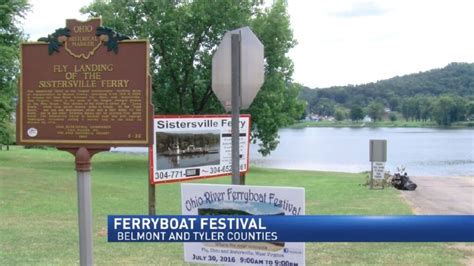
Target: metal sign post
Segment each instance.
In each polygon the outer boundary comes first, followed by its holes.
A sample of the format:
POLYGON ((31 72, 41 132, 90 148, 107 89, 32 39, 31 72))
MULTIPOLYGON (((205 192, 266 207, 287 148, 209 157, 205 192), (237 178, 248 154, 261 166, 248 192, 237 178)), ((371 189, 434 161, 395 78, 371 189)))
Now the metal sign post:
POLYGON ((243 27, 227 32, 224 36, 213 57, 212 64, 212 89, 226 111, 232 111, 232 184, 239 184, 243 185, 245 182, 245 175, 239 176, 240 161, 239 146, 239 140, 240 138, 238 128, 240 108, 248 109, 253 101, 264 82, 264 52, 263 45, 249 27, 243 27))
POLYGON ((231 58, 232 72, 231 77, 232 75, 232 184, 237 185, 243 185, 244 183, 240 176, 240 169, 239 134, 239 122, 240 106, 241 84, 241 79, 240 75, 241 71, 241 63, 240 59, 241 45, 241 36, 239 31, 239 33, 231 35, 231 58))
POLYGON ((92 265, 93 259, 92 246, 93 246, 92 223, 92 212, 91 181, 91 161, 90 163, 91 156, 86 148, 82 147, 77 150, 75 155, 75 159, 77 175, 78 212, 79 234, 80 258, 80 265, 92 265))
POLYGON ((91 183, 91 159, 94 154, 104 151, 108 151, 109 147, 97 148, 88 148, 84 147, 76 148, 64 148, 60 147, 57 149, 66 151, 75 156, 75 166, 77 181, 78 212, 79 238, 79 243, 80 265, 92 265, 93 261, 93 251, 92 210, 91 183))

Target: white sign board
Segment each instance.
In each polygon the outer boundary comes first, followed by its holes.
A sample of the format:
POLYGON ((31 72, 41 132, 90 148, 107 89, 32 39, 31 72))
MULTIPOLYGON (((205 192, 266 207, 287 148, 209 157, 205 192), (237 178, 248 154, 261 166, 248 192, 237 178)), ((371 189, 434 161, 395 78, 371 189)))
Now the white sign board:
MULTIPOLYGON (((231 115, 203 115, 201 116, 155 116, 154 121, 154 144, 150 150, 151 174, 150 179, 151 183, 159 183, 174 182, 199 178, 227 175, 231 174, 232 157, 231 152, 232 141, 231 128, 231 115)), ((240 173, 248 172, 249 158, 250 115, 241 115, 239 120, 240 126, 240 173)))
POLYGON ((241 41, 241 109, 248 109, 264 82, 264 49, 263 45, 249 27, 243 27, 238 29, 226 32, 213 57, 212 62, 212 87, 213 91, 224 107, 226 111, 231 111, 232 88, 231 53, 231 38, 232 34, 240 33, 241 41))
MULTIPOLYGON (((225 185, 197 184, 191 184, 183 183, 181 187, 182 215, 241 215, 245 214, 252 215, 305 215, 305 192, 303 188, 225 185)), ((195 243, 184 242, 184 258, 186 262, 194 262, 214 264, 231 264, 236 265, 248 264, 271 265, 305 265, 305 243, 277 242, 260 242, 256 243, 244 242, 217 242, 195 243)))
POLYGON ((385 167, 385 163, 383 162, 372 162, 372 178, 375 179, 384 179, 385 167))

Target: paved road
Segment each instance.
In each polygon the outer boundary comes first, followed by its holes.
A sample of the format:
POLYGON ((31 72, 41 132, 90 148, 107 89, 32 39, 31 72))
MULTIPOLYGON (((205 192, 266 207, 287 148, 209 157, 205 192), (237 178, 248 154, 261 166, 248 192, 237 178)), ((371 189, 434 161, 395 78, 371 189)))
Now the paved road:
POLYGON ((410 177, 410 179, 418 185, 417 189, 414 191, 402 191, 402 197, 406 199, 416 214, 474 214, 474 177, 410 177))

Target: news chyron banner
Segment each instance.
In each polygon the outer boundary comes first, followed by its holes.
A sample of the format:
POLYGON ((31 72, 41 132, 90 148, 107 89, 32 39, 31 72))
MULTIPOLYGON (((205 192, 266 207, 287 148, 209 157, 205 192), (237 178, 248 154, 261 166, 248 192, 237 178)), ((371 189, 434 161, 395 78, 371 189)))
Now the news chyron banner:
MULTIPOLYGON (((231 115, 201 115, 199 116, 155 116, 154 121, 154 144, 150 151, 151 170, 150 182, 153 184, 159 183, 174 182, 192 179, 229 175, 233 172, 231 168, 232 163, 231 146, 232 148, 231 115)), ((248 171, 249 159, 250 115, 241 115, 239 121, 239 136, 240 172, 244 173, 248 171)))
MULTIPOLYGON (((305 215, 305 193, 304 188, 272 187, 260 186, 238 186, 228 185, 194 184, 183 183, 181 187, 182 215, 290 215, 305 215)), ((244 234, 228 231, 225 238, 236 242, 184 242, 184 258, 186 262, 217 264, 249 264, 272 265, 305 265, 305 243, 273 241, 277 237, 270 232, 260 232, 244 234), (255 240, 262 241, 263 238, 269 241, 263 242, 241 242, 255 240)))

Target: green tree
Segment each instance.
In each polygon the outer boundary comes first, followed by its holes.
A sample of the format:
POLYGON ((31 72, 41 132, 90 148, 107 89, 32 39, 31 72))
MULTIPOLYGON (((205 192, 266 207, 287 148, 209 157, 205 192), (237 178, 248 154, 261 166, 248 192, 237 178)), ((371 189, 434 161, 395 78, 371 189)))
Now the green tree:
POLYGON ((337 121, 341 121, 345 119, 347 115, 347 113, 345 109, 341 107, 337 107, 335 110, 334 114, 335 118, 337 121))
POLYGON ((439 97, 434 104, 433 111, 433 115, 435 120, 439 125, 448 126, 452 123, 454 119, 453 114, 456 107, 455 106, 456 104, 452 97, 447 95, 444 95, 439 97))
POLYGON ((334 115, 336 103, 332 100, 327 98, 318 98, 313 104, 311 108, 311 112, 324 116, 330 116, 334 115))
POLYGON ((395 92, 389 91, 391 92, 388 92, 386 97, 385 98, 387 99, 388 107, 393 111, 399 110, 401 102, 401 98, 394 93, 395 92))
POLYGON ((374 101, 370 103, 368 107, 368 115, 372 118, 374 122, 381 119, 383 115, 384 111, 384 106, 383 104, 379 102, 374 101))
POLYGON ((19 43, 25 38, 20 27, 19 18, 24 17, 29 8, 29 6, 26 0, 3 0, 0 6, 0 143, 10 144, 11 138, 11 131, 9 126, 11 115, 14 110, 13 105, 13 100, 16 94, 17 82, 17 76, 19 72, 19 43))
POLYGON ((0 97, 0 147, 2 143, 3 144, 10 144, 12 137, 12 133, 10 129, 9 124, 11 112, 13 112, 13 108, 11 106, 9 102, 9 99, 2 97, 0 97))
POLYGON ((350 117, 352 121, 358 121, 363 119, 364 117, 364 113, 363 108, 359 105, 353 105, 350 110, 350 117))
POLYGON ((454 101, 455 105, 452 111, 451 110, 451 115, 453 119, 453 121, 464 121, 466 118, 468 111, 468 101, 464 98, 457 95, 452 96, 452 97, 454 101))
POLYGON ((416 97, 416 103, 418 107, 417 111, 418 111, 417 115, 417 119, 420 120, 425 121, 429 119, 430 119, 432 112, 433 105, 433 101, 432 97, 423 95, 420 95, 416 97))
POLYGON ((474 101, 470 101, 467 105, 466 109, 467 115, 470 119, 474 118, 474 101))
POLYGON ((395 122, 397 119, 397 115, 393 112, 392 111, 389 115, 389 118, 391 122, 395 122))
POLYGON ((295 44, 284 0, 275 1, 271 7, 263 8, 261 2, 252 0, 240 1, 227 0, 161 1, 146 0, 142 1, 123 0, 111 1, 97 0, 80 10, 95 17, 102 16, 105 25, 123 34, 139 38, 149 38, 151 46, 151 67, 153 78, 153 85, 155 112, 161 114, 189 114, 224 113, 223 108, 214 95, 211 86, 211 66, 212 56, 224 33, 228 30, 249 25, 265 46, 265 82, 249 110, 252 115, 252 138, 261 140, 261 153, 265 155, 277 147, 278 141, 278 128, 292 123, 302 115, 305 105, 297 97, 301 86, 292 82, 293 64, 287 53, 295 44))
POLYGON ((407 120, 414 119, 412 120, 416 120, 419 112, 419 107, 416 98, 412 97, 405 99, 402 104, 402 108, 401 109, 403 117, 407 120))

